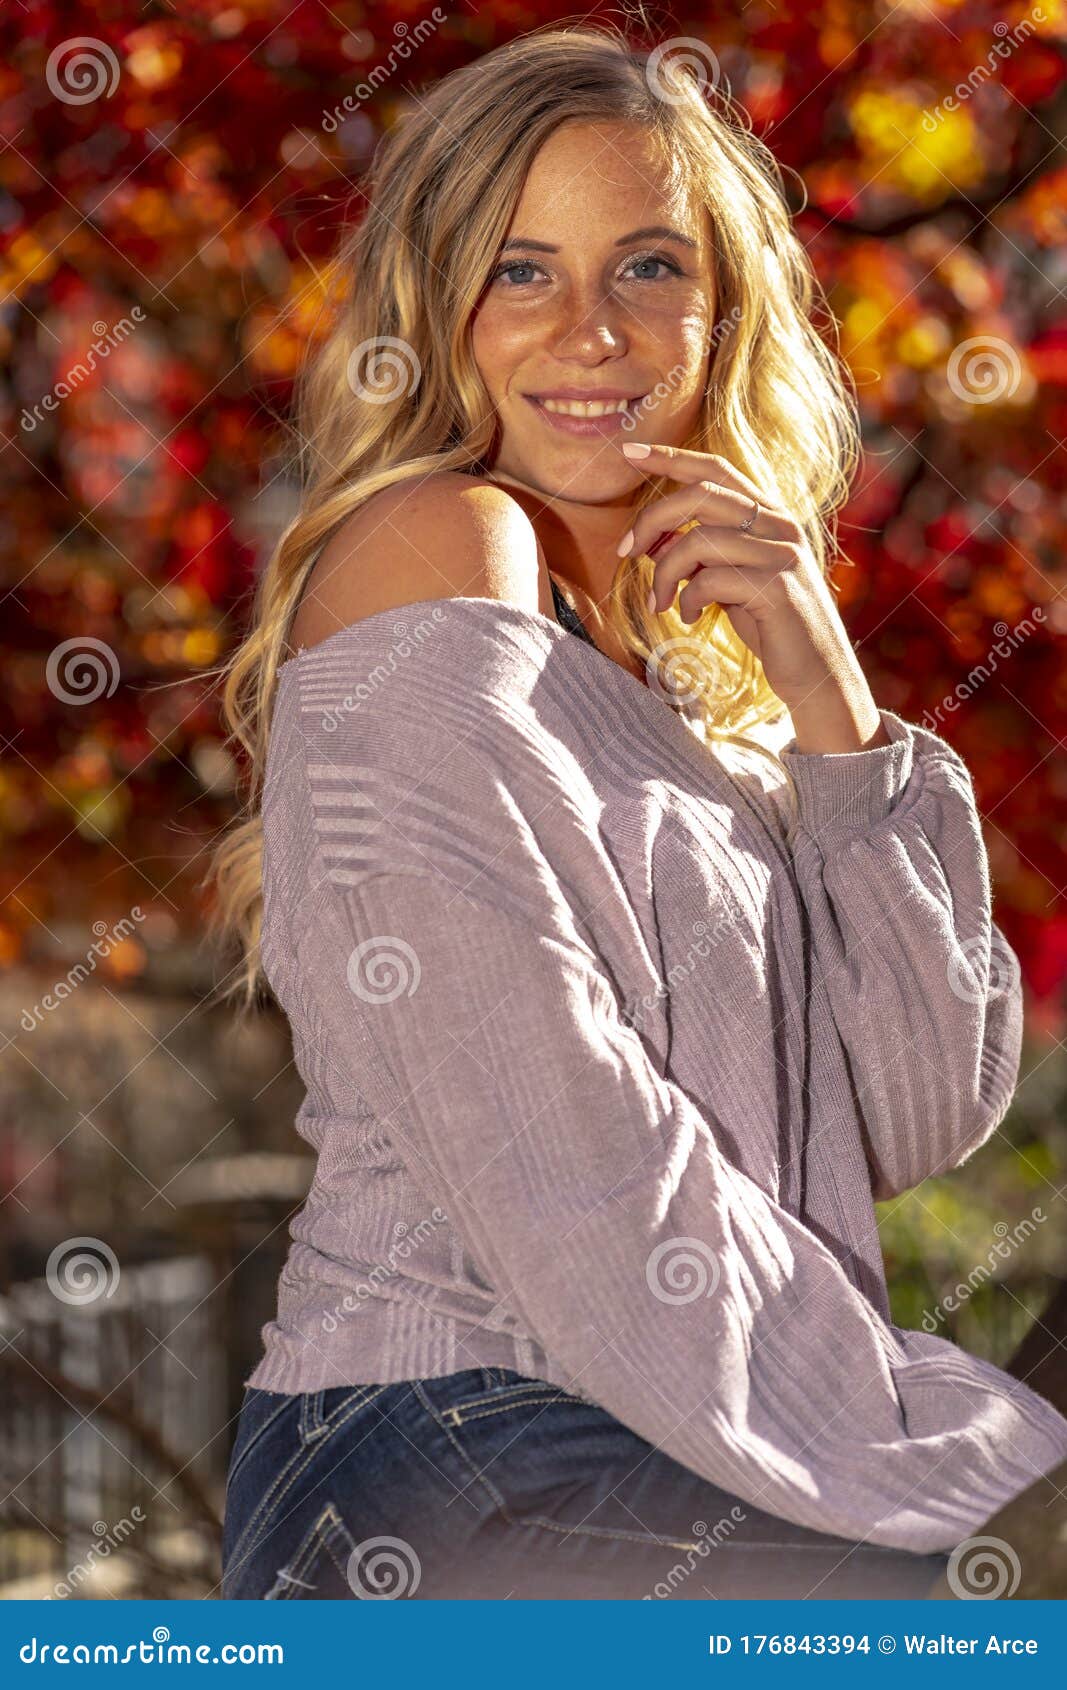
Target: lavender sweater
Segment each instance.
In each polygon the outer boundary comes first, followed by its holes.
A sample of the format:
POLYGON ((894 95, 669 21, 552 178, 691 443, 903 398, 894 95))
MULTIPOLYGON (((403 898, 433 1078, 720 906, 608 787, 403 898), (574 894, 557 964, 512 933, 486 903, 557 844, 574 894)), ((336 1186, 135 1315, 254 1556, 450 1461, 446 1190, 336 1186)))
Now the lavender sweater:
POLYGON ((754 1505, 814 1529, 923 1552, 953 1548, 1010 1498, 1067 1457, 1067 1421, 1033 1390, 936 1335, 892 1324, 872 1203, 959 1164, 997 1128, 1014 1093, 1022 1033, 1017 960, 991 919, 987 861, 967 768, 943 739, 882 710, 891 745, 846 755, 783 753, 799 790, 799 822, 790 827, 786 792, 767 758, 710 748, 667 701, 544 615, 488 599, 452 597, 373 614, 281 667, 264 792, 266 974, 289 1018, 306 1095, 295 1125, 319 1155, 250 1384, 283 1393, 427 1376, 483 1365, 511 1367, 593 1399, 676 1460, 754 1505))

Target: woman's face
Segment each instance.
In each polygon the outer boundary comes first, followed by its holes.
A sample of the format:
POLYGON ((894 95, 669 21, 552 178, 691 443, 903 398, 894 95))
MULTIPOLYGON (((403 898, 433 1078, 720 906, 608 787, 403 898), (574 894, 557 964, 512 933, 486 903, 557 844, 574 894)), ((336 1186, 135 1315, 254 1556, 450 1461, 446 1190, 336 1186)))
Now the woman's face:
POLYGON ((705 214, 667 176, 647 135, 632 124, 568 122, 547 139, 530 168, 512 223, 473 321, 474 357, 500 419, 502 444, 491 468, 553 499, 600 503, 630 495, 642 478, 620 451, 626 440, 684 443, 700 414, 708 375, 716 299, 705 214), (554 414, 553 406, 577 399, 629 402, 635 426, 623 426, 621 414, 596 417, 554 414))

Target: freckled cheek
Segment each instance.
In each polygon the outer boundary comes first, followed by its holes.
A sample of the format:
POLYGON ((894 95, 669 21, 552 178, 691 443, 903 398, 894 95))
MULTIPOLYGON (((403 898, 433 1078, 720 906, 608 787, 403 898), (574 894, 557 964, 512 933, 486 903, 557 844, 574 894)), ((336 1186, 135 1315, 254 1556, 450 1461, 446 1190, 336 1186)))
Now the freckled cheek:
POLYGON ((686 313, 672 312, 654 316, 646 314, 642 331, 646 339, 645 354, 649 366, 658 370, 660 379, 669 382, 670 397, 667 402, 671 409, 680 409, 688 399, 699 399, 703 394, 710 365, 710 330, 708 312, 702 307, 686 313))
POLYGON ((472 347, 476 363, 489 392, 496 401, 514 389, 515 379, 520 375, 524 364, 539 348, 543 340, 543 329, 539 335, 532 321, 523 323, 493 312, 490 308, 483 311, 475 322, 472 335, 472 347))

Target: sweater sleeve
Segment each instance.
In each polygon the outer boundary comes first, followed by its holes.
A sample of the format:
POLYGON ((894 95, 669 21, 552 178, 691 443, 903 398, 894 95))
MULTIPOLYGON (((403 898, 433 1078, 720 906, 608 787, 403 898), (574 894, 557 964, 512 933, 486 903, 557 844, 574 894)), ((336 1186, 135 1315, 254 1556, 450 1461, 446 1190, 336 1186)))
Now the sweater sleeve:
POLYGON ((1067 1422, 1025 1385, 934 1335, 898 1333, 883 1323, 820 1240, 726 1159, 688 1095, 657 1072, 594 956, 555 933, 467 893, 428 867, 335 885, 350 951, 322 974, 318 988, 345 997, 344 1015, 362 1070, 372 1072, 386 1122, 428 1199, 445 1209, 498 1296, 569 1377, 610 1412, 677 1461, 755 1505, 814 1529, 919 1551, 946 1550, 974 1531, 1001 1505, 1067 1456, 1067 1422))
POLYGON ((1023 1029, 1022 985, 1017 957, 992 919, 988 864, 970 776, 960 756, 940 737, 884 709, 880 712, 891 744, 847 754, 799 754, 793 741, 780 753, 797 789, 797 812, 790 839, 797 877, 811 923, 816 965, 850 1061, 858 1103, 865 1124, 873 1195, 884 1199, 957 1166, 990 1137, 1007 1112, 1017 1081, 1023 1029))

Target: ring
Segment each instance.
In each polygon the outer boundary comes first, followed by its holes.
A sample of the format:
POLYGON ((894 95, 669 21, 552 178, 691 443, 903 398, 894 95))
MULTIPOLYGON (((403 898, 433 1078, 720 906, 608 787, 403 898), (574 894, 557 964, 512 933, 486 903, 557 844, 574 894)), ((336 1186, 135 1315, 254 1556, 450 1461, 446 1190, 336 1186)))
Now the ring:
POLYGON ((754 509, 750 516, 739 524, 739 531, 746 533, 750 531, 761 512, 761 505, 757 498, 754 502, 754 509))

